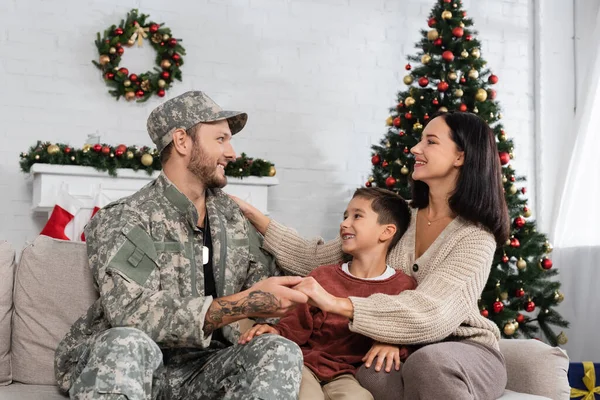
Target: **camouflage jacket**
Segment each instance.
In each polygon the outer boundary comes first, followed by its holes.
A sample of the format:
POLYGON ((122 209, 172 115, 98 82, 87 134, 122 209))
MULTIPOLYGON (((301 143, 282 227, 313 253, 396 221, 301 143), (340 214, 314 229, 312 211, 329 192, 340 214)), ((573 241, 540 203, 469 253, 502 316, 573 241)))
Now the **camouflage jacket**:
MULTIPOLYGON (((133 195, 110 204, 98 212, 85 229, 89 262, 99 298, 82 317, 75 322, 56 350, 55 359, 55 373, 59 387, 67 392, 78 360, 88 349, 87 344, 98 334, 112 327, 135 327, 149 335, 162 349, 185 348, 208 348, 212 337, 204 335, 203 328, 205 315, 212 301, 212 296, 204 296, 204 277, 202 257, 202 231, 197 227, 198 213, 192 202, 173 185, 163 173, 155 180, 133 195)), ((272 257, 262 249, 262 237, 244 217, 236 204, 221 189, 207 191, 206 205, 212 241, 214 275, 218 297, 232 295, 248 288, 260 280, 280 273, 272 257)), ((232 343, 236 342, 240 333, 238 323, 222 327, 224 337, 232 343)))

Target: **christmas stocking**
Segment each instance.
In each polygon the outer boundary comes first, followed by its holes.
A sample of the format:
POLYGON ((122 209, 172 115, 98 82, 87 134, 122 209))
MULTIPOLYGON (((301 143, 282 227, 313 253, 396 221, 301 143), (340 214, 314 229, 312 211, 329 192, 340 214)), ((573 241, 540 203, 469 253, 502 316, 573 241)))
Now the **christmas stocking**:
POLYGON ((45 235, 56 239, 65 240, 71 240, 71 238, 65 233, 69 231, 68 226, 72 225, 75 216, 81 207, 81 202, 69 195, 67 191, 63 188, 57 199, 57 202, 46 224, 40 234, 41 235, 45 235))
MULTIPOLYGON (((90 219, 91 220, 98 211, 110 202, 110 199, 101 191, 99 191, 96 196, 94 202, 94 207, 91 214, 90 219)), ((81 241, 85 241, 85 235, 83 231, 81 234, 81 241)))

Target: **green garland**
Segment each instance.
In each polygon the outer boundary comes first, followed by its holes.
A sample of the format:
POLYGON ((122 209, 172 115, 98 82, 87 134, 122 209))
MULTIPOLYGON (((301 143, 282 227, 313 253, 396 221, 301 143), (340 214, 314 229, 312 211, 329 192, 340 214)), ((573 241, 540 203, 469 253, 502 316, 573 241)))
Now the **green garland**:
MULTIPOLYGON (((138 170, 144 170, 150 175, 157 170, 162 169, 157 150, 147 147, 127 146, 123 144, 114 147, 105 144, 85 145, 80 150, 64 144, 38 141, 36 145, 30 147, 29 151, 20 154, 20 167, 23 172, 29 173, 32 165, 38 163, 60 165, 89 166, 101 171, 106 171, 112 176, 116 176, 116 169, 123 168, 138 170)), ((225 175, 233 177, 264 176, 274 176, 276 172, 274 165, 266 160, 248 158, 244 152, 235 161, 228 164, 225 170, 225 175)))
POLYGON ((145 14, 138 15, 138 9, 133 9, 127 15, 126 20, 121 20, 119 26, 113 25, 105 31, 103 37, 98 33, 95 43, 98 51, 99 57, 98 61, 92 60, 93 64, 101 70, 106 84, 114 89, 108 91, 118 100, 123 95, 128 101, 138 98, 138 102, 146 101, 153 93, 160 97, 165 96, 165 90, 169 88, 174 78, 181 81, 182 74, 180 67, 184 64, 181 55, 185 55, 185 49, 179 44, 180 40, 173 37, 169 28, 148 20, 149 16, 145 14), (137 43, 140 47, 147 36, 151 45, 157 52, 155 69, 140 74, 130 73, 127 68, 119 67, 121 56, 125 51, 125 47, 130 47, 137 43))

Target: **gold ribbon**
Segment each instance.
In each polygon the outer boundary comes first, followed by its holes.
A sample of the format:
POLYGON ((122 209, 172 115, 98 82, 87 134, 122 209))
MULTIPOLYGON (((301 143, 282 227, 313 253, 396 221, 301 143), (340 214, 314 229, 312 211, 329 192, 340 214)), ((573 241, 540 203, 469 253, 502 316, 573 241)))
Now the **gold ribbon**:
POLYGON ((136 30, 133 34, 130 39, 131 40, 135 41, 137 38, 137 40, 138 47, 142 47, 143 39, 148 37, 146 36, 148 36, 146 32, 148 32, 150 28, 143 28, 138 24, 136 24, 136 30))
POLYGON ((570 398, 575 398, 580 397, 584 400, 595 400, 595 394, 600 394, 600 386, 596 386, 595 371, 594 364, 591 362, 583 362, 584 371, 583 382, 587 390, 584 390, 575 388, 571 388, 570 398))

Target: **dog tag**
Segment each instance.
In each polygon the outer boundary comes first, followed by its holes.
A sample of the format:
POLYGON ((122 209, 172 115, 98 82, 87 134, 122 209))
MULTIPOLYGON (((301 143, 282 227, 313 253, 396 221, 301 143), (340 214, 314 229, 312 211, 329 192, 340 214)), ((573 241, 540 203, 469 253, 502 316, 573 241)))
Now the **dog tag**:
POLYGON ((204 246, 203 247, 202 249, 203 265, 206 265, 209 261, 209 251, 208 247, 204 246))

